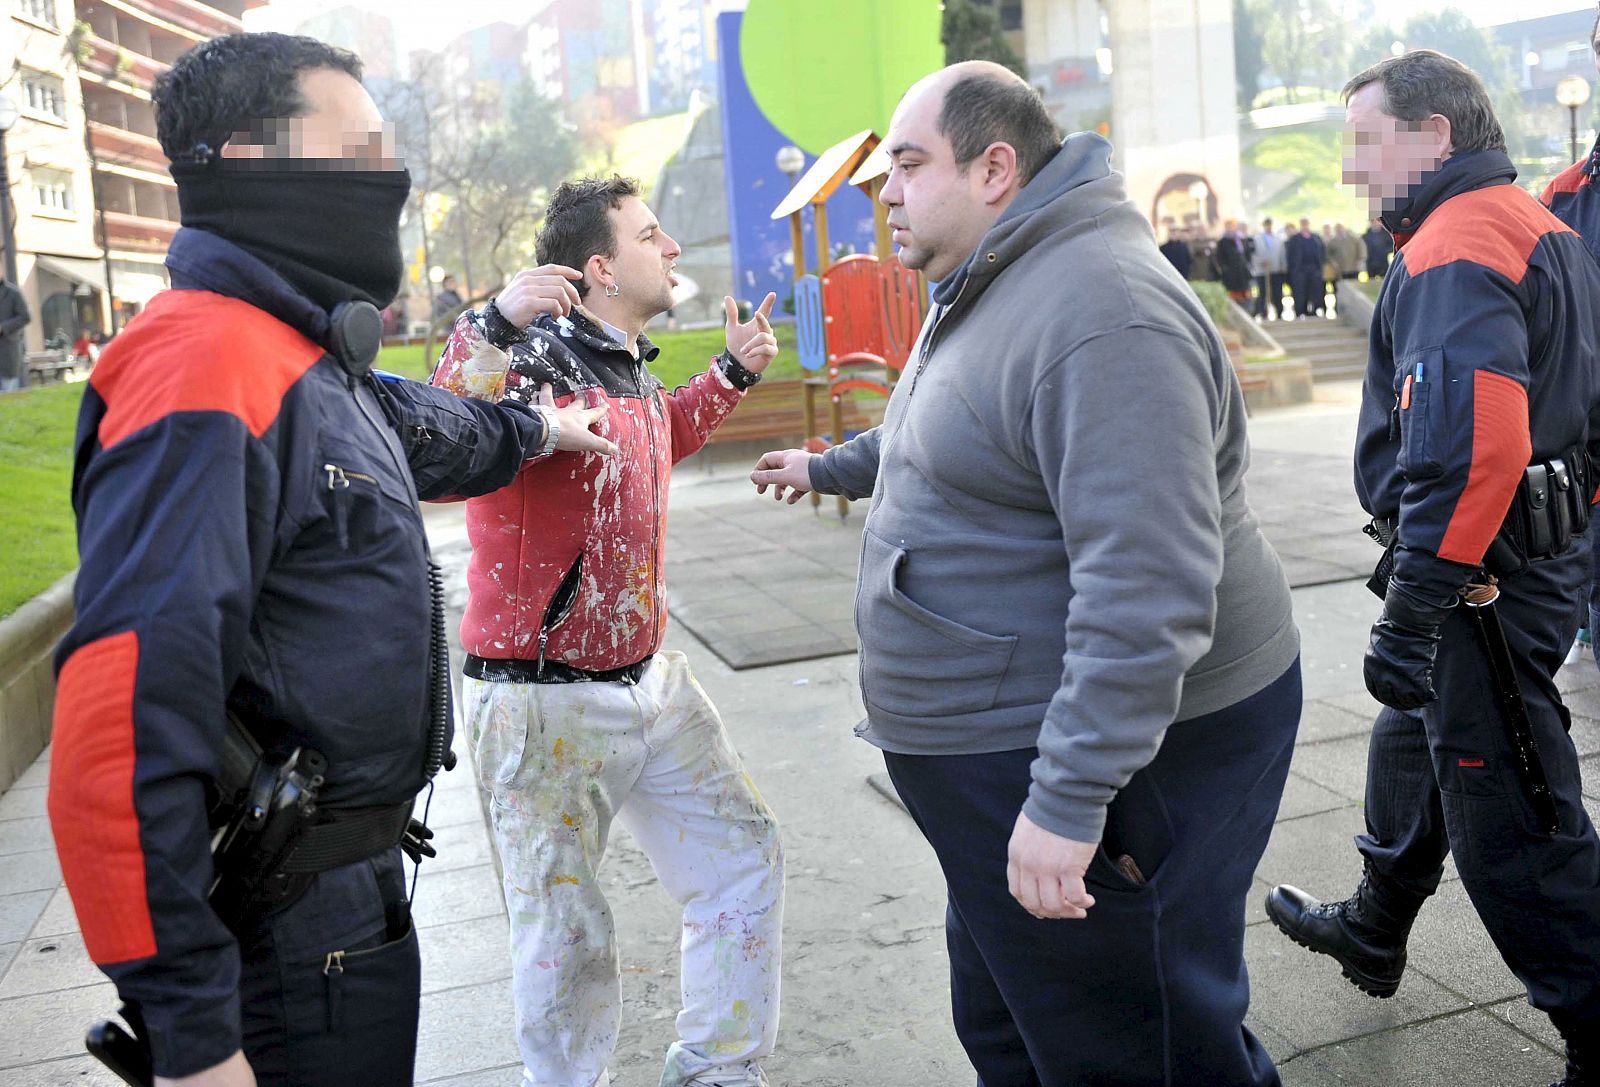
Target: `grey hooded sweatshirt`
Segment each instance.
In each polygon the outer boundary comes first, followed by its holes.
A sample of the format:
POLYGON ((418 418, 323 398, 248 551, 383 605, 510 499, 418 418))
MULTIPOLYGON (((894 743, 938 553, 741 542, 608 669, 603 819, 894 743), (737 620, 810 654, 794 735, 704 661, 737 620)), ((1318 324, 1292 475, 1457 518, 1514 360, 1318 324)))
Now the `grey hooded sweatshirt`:
POLYGON ((1247 437, 1244 403, 1227 354, 1196 296, 1159 253, 1150 226, 1127 199, 1103 138, 1077 133, 1019 194, 962 268, 942 282, 910 366, 892 394, 882 425, 810 461, 815 490, 873 499, 864 532, 856 611, 865 720, 857 732, 886 751, 918 755, 960 755, 1038 747, 1026 815, 1052 833, 1099 842, 1109 801, 1155 755, 1169 726, 1232 706, 1261 690, 1291 667, 1300 650, 1285 575, 1246 500, 1247 437))

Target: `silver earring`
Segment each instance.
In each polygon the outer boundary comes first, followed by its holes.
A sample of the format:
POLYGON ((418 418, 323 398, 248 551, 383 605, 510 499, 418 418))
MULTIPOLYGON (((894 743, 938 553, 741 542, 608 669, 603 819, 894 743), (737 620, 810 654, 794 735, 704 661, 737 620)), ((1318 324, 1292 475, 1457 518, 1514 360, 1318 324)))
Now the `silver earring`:
POLYGON ((614 282, 605 288, 604 297, 613 298, 620 296, 621 291, 619 284, 614 282))

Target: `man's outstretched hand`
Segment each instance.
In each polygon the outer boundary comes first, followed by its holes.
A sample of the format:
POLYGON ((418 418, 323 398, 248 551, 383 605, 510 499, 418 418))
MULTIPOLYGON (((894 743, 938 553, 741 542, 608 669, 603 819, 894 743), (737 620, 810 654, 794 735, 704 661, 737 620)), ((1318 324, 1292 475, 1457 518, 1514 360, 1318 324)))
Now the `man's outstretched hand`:
POLYGON ((563 407, 556 407, 552 387, 549 383, 541 386, 539 403, 555 412, 559 427, 556 450, 595 453, 602 456, 610 456, 617 452, 616 444, 589 429, 606 416, 610 406, 602 401, 598 407, 586 407, 576 399, 563 407))
POLYGON ((1008 848, 1007 878, 1011 895, 1030 913, 1037 918, 1076 919, 1085 917, 1095 901, 1085 888, 1083 878, 1099 844, 1080 842, 1046 831, 1020 812, 1008 848))
POLYGON ((738 321, 737 305, 731 296, 725 296, 725 341, 729 354, 746 369, 755 374, 762 373, 778 354, 779 347, 768 318, 776 300, 776 293, 769 293, 755 311, 751 321, 742 323, 738 321))
POLYGON ((788 449, 768 452, 762 455, 750 477, 759 493, 765 493, 768 487, 772 487, 775 500, 783 501, 787 495, 787 502, 792 505, 812 490, 809 468, 812 458, 817 455, 801 449, 788 449))

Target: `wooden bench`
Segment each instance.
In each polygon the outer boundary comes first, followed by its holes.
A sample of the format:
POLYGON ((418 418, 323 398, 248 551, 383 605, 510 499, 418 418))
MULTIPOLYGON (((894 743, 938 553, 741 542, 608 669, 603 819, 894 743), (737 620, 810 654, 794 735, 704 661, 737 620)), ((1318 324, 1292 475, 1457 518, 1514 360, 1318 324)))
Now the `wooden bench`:
MULTIPOLYGON (((710 437, 709 444, 765 441, 777 444, 797 445, 806 438, 817 436, 806 434, 803 419, 805 388, 803 380, 764 381, 752 388, 735 411, 710 437)), ((848 396, 844 402, 844 421, 847 432, 865 430, 877 424, 881 411, 871 411, 874 402, 848 396)), ((825 410, 818 422, 823 429, 828 426, 825 410)))

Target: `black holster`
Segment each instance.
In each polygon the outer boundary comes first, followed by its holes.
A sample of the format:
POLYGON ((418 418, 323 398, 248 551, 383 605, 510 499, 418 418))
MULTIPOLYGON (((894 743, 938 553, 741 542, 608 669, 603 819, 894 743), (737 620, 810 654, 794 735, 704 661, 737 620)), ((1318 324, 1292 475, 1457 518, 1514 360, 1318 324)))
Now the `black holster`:
POLYGON ((1587 529, 1590 518, 1590 503, 1595 491, 1592 468, 1586 451, 1576 447, 1561 456, 1527 466, 1501 528, 1485 554, 1484 569, 1500 578, 1512 577, 1527 570, 1530 563, 1564 554, 1575 539, 1587 529))

